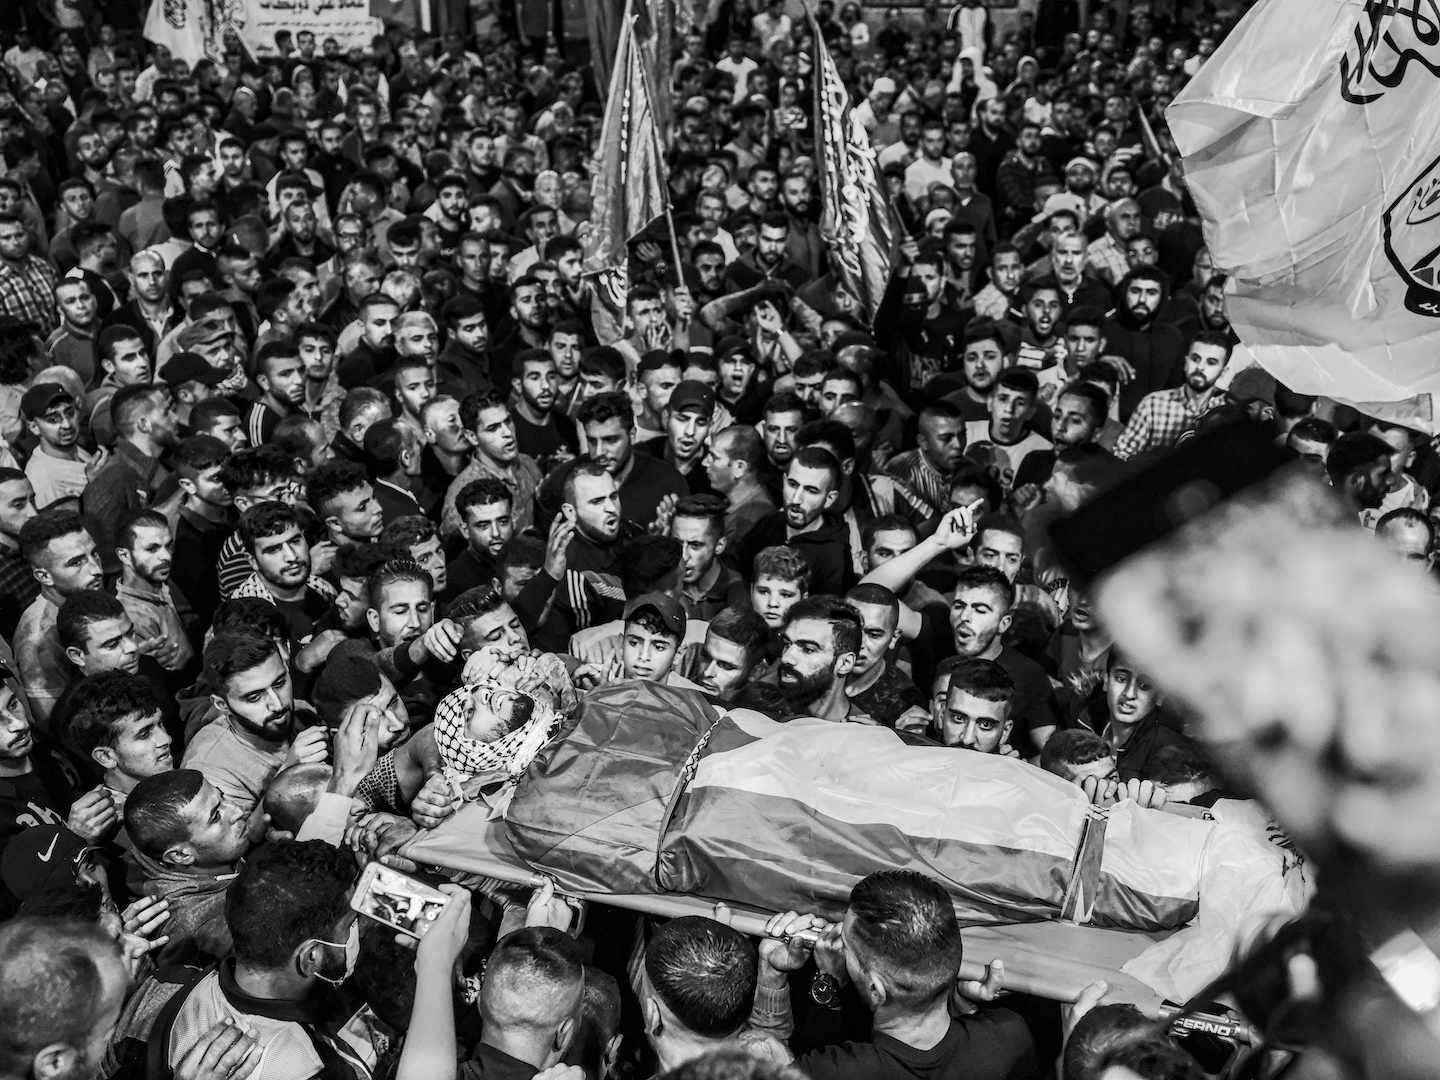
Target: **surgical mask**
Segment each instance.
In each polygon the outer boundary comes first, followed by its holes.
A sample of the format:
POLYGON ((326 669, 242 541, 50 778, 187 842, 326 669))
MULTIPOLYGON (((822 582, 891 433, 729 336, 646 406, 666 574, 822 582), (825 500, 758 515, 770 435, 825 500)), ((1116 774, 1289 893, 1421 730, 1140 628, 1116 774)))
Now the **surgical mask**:
POLYGON ((326 982, 338 986, 351 976, 355 969, 358 958, 360 943, 359 921, 358 918, 352 922, 347 942, 337 943, 318 939, 314 939, 320 944, 344 950, 345 960, 345 968, 343 976, 339 978, 332 978, 317 971, 316 976, 326 982))

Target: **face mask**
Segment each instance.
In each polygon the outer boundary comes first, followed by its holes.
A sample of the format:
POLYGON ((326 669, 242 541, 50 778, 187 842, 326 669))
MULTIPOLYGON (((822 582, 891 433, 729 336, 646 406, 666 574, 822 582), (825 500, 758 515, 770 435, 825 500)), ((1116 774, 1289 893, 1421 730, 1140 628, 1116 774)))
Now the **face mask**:
POLYGON ((357 963, 360 944, 359 922, 357 918, 352 924, 347 940, 344 944, 317 939, 317 943, 344 950, 345 962, 344 974, 338 978, 333 978, 317 971, 316 976, 327 983, 338 986, 353 974, 357 963))

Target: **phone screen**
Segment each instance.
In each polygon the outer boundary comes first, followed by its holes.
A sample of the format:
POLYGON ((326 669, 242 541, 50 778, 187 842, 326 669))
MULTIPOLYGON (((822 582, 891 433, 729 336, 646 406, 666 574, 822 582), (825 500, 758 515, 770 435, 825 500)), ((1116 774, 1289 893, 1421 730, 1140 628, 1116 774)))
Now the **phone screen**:
POLYGON ((372 863, 366 869, 352 899, 351 907, 359 913, 411 936, 420 938, 428 931, 451 898, 437 889, 379 863, 372 863))

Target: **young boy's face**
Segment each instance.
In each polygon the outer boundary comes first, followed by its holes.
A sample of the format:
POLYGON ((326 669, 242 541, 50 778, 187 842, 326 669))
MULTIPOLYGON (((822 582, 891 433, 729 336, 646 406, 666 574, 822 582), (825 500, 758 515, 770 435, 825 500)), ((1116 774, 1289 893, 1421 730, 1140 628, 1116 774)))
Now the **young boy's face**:
POLYGON ((622 646, 622 660, 625 678, 660 682, 665 680, 673 667, 680 640, 667 633, 652 631, 640 622, 632 620, 625 625, 622 646))
POLYGON ((799 581, 789 581, 762 574, 751 587, 751 600, 753 609, 760 615, 770 630, 777 631, 783 628, 786 616, 791 607, 806 594, 799 581))
POLYGON ((997 753, 1008 738, 1012 726, 1009 719, 1010 703, 985 700, 957 686, 952 686, 948 695, 946 715, 942 727, 942 740, 944 744, 989 754, 997 753))

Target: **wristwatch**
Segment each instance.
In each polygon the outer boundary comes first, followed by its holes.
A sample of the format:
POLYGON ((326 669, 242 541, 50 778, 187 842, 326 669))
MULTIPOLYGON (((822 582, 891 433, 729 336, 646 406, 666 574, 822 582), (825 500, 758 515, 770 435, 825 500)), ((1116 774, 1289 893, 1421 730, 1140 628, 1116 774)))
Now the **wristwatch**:
POLYGON ((829 1009, 839 1009, 838 999, 841 987, 839 981, 832 975, 822 972, 817 972, 813 978, 810 989, 810 996, 817 1005, 829 1009))

